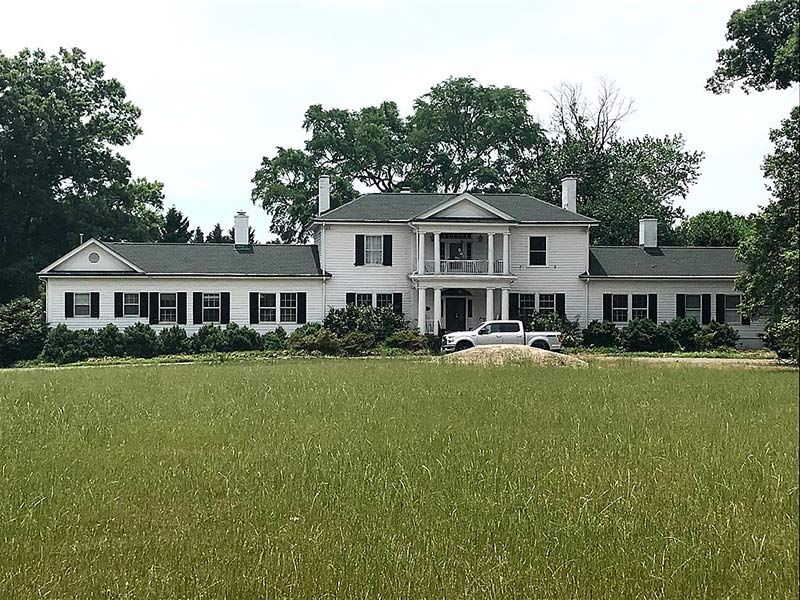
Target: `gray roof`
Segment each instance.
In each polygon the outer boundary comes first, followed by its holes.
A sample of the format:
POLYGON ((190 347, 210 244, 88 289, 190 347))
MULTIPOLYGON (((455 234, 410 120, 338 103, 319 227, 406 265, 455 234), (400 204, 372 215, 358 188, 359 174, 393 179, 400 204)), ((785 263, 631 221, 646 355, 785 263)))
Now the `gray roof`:
POLYGON ((736 249, 732 247, 673 247, 667 246, 649 249, 645 249, 638 246, 628 247, 595 246, 590 248, 590 258, 589 277, 625 276, 638 277, 649 276, 658 277, 734 277, 744 269, 745 265, 736 259, 735 254, 736 249))
POLYGON ((231 274, 245 276, 305 277, 322 275, 317 247, 312 245, 290 245, 272 244, 238 247, 232 244, 204 243, 200 244, 111 242, 101 242, 106 246, 149 274, 167 273, 208 275, 219 274, 231 274))
MULTIPOLYGON (((319 221, 360 221, 365 222, 402 221, 410 221, 419 215, 461 194, 457 193, 376 193, 363 195, 348 203, 332 210, 319 217, 319 221)), ((493 194, 469 193, 474 197, 509 215, 519 222, 566 223, 572 222, 589 224, 596 223, 594 219, 569 211, 526 194, 493 194)), ((470 219, 475 222, 483 219, 470 219)))

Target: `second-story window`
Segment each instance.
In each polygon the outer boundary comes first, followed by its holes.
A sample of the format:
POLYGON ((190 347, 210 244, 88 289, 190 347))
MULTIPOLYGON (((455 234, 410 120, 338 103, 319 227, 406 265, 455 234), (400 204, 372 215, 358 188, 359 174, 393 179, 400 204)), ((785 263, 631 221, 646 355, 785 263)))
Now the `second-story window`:
POLYGON ((379 235, 375 236, 371 235, 367 235, 365 238, 365 264, 383 264, 383 236, 379 235))
POLYGON ((203 322, 220 322, 220 293, 203 293, 203 322))
POLYGON ((547 265, 547 238, 544 236, 531 236, 529 239, 529 266, 543 266, 547 265))

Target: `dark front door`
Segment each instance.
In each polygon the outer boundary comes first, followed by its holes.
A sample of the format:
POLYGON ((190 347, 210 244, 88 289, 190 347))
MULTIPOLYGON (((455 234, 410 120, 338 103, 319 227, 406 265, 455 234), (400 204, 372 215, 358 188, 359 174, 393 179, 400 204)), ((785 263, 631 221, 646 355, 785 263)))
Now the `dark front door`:
POLYGON ((466 298, 445 298, 446 320, 445 327, 446 331, 462 331, 466 329, 466 298))

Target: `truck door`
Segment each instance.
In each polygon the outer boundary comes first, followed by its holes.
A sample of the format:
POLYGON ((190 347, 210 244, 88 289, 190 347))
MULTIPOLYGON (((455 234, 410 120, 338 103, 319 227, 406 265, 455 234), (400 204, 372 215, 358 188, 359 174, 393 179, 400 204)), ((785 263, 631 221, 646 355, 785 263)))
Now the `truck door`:
POLYGON ((523 330, 520 324, 516 322, 500 322, 493 325, 498 328, 500 341, 495 343, 510 344, 523 344, 525 343, 523 330))

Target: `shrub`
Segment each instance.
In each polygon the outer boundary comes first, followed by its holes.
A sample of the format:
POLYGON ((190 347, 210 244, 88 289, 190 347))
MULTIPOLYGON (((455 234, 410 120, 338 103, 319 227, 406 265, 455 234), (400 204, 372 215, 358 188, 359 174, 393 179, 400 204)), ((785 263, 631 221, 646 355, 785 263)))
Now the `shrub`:
POLYGON ((316 352, 330 355, 339 353, 341 348, 338 336, 334 333, 322 327, 317 323, 308 323, 295 330, 290 337, 290 347, 293 349, 306 352, 316 352))
POLYGON ((635 319, 627 324, 621 331, 619 336, 622 347, 627 351, 662 351, 666 352, 675 350, 677 345, 674 339, 671 335, 669 328, 660 326, 650 319, 635 319))
POLYGON ((796 318, 784 317, 776 322, 771 320, 766 324, 765 331, 764 340, 767 347, 775 351, 780 358, 791 359, 797 362, 800 355, 800 324, 796 318))
POLYGON ((386 338, 385 343, 387 347, 413 351, 418 351, 426 349, 428 342, 425 336, 421 335, 416 329, 411 328, 407 328, 395 332, 386 338))
POLYGON ((97 348, 99 356, 116 357, 124 356, 125 352, 125 339, 123 333, 113 324, 109 324, 98 330, 96 336, 97 348))
POLYGON ((225 351, 244 351, 261 349, 262 345, 261 337, 255 330, 245 326, 240 326, 235 323, 229 323, 223 331, 225 351))
POLYGON ((222 329, 212 324, 205 324, 190 339, 192 350, 197 353, 222 352, 226 351, 226 338, 222 329))
POLYGON ((97 355, 96 333, 92 330, 70 330, 63 323, 49 331, 42 350, 42 356, 46 361, 61 364, 77 362, 97 355))
POLYGON ((283 327, 279 326, 273 331, 266 332, 262 337, 262 349, 270 351, 282 351, 288 349, 288 335, 283 327))
POLYGON ((441 352, 442 342, 442 336, 431 333, 426 333, 424 336, 426 341, 426 345, 429 352, 433 354, 437 354, 441 352))
POLYGON ((561 332, 564 340, 563 345, 567 347, 576 346, 581 343, 582 333, 578 319, 573 321, 554 313, 546 313, 536 312, 532 316, 525 320, 525 328, 529 331, 554 331, 561 332))
POLYGON ((375 339, 369 335, 359 331, 351 331, 340 337, 340 347, 343 354, 350 356, 355 356, 363 354, 375 347, 375 339))
POLYGON ((589 323, 587 327, 583 332, 583 343, 588 346, 601 347, 613 347, 618 345, 619 341, 619 333, 615 325, 609 321, 602 321, 594 320, 589 323))
POLYGON ((137 323, 126 328, 123 333, 125 349, 125 355, 140 358, 149 358, 159 354, 160 349, 158 336, 152 327, 143 323, 137 323))
POLYGON ((0 306, 0 366, 9 365, 20 360, 34 359, 42 350, 47 336, 47 329, 41 301, 35 301, 22 297, 11 301, 5 305, 0 306))
POLYGON ((191 351, 191 344, 184 328, 176 325, 161 330, 158 336, 161 352, 165 354, 182 354, 191 351))
POLYGON ((698 341, 697 337, 701 330, 701 328, 694 317, 684 318, 678 317, 662 325, 668 332, 682 350, 689 351, 696 350, 698 341))
POLYGON ((734 348, 739 339, 738 333, 728 324, 715 321, 711 321, 709 324, 703 327, 697 336, 697 348, 701 350, 730 347, 734 348))
POLYGON ((396 331, 407 328, 408 324, 403 320, 402 315, 398 315, 389 307, 374 308, 370 306, 356 306, 351 304, 341 308, 331 308, 323 321, 323 326, 330 331, 341 337, 352 331, 357 331, 372 336, 377 342, 381 342, 396 331))

